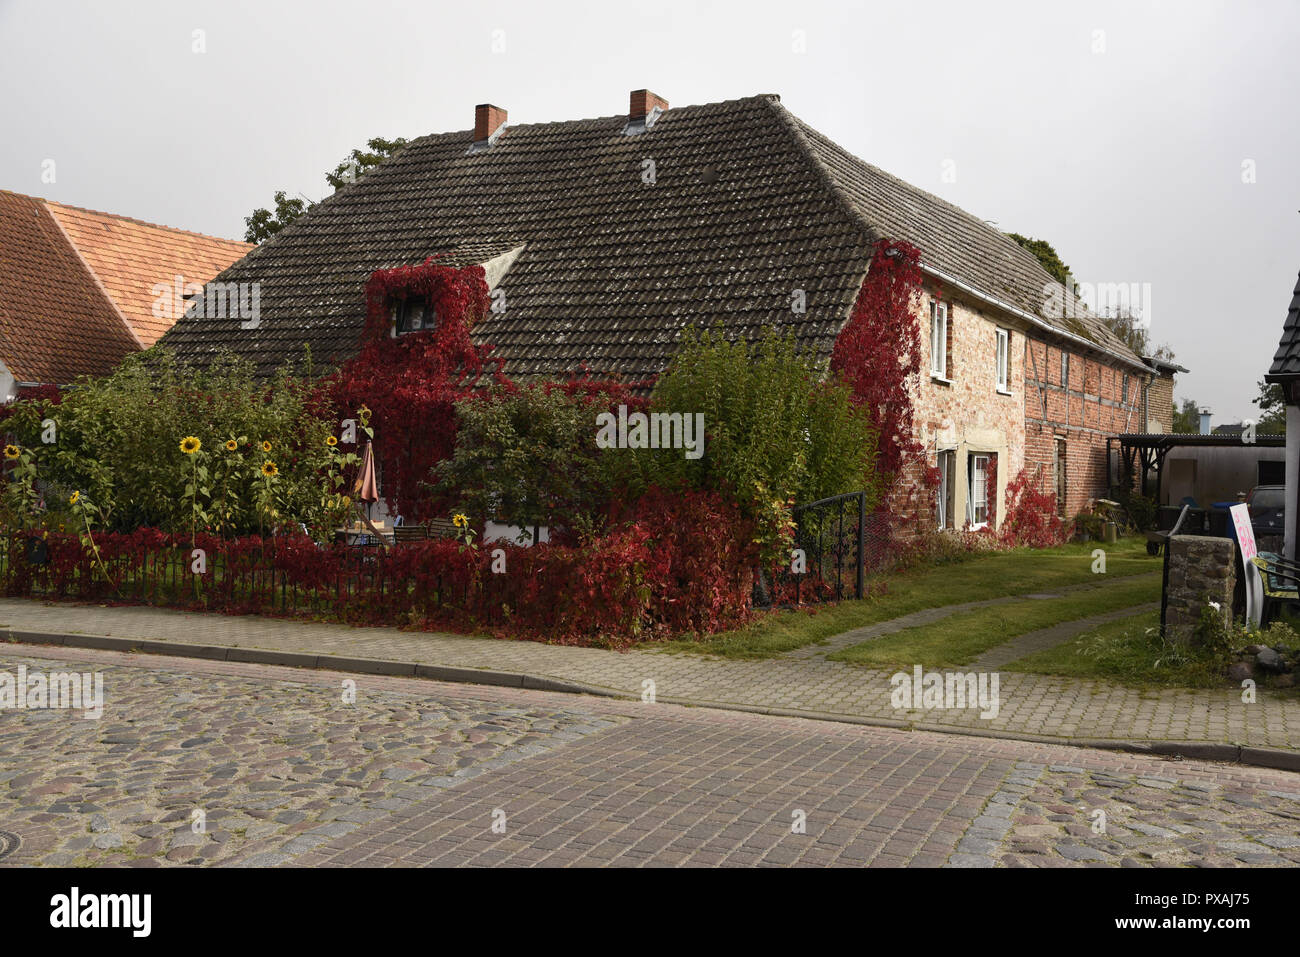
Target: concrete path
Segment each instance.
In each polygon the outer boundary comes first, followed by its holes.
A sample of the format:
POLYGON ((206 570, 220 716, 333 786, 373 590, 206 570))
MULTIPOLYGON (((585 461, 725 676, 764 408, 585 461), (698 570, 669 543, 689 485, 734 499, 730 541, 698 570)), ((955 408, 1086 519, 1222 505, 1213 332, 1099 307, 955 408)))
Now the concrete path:
POLYGON ((1125 582, 1158 577, 1159 572, 1113 579, 1102 583, 1065 586, 1048 592, 1013 595, 978 601, 953 604, 921 610, 885 621, 844 632, 816 645, 808 645, 785 653, 782 657, 791 660, 804 660, 824 657, 839 650, 911 628, 935 623, 954 615, 988 607, 1022 602, 1028 600, 1040 600, 1058 598, 1075 593, 1104 589, 1117 582, 1125 582))
POLYGON ((1007 642, 991 648, 971 661, 969 667, 975 670, 990 670, 999 668, 1037 652, 1052 648, 1100 625, 1153 611, 1159 611, 1160 603, 1156 602, 1121 609, 1036 630, 1019 635, 1007 642))
POLYGON ((1243 703, 1240 689, 1139 688, 1041 675, 1000 674, 999 705, 995 717, 982 718, 979 707, 906 710, 893 706, 891 673, 825 660, 736 661, 644 650, 625 653, 442 634, 181 612, 141 607, 46 605, 26 600, 0 599, 0 637, 21 640, 72 644, 227 660, 236 660, 526 686, 526 682, 552 682, 548 686, 635 698, 773 714, 797 715, 871 724, 1066 743, 1125 742, 1177 742, 1181 754, 1273 761, 1250 750, 1264 748, 1300 752, 1300 699, 1293 693, 1260 690, 1255 702, 1243 703))

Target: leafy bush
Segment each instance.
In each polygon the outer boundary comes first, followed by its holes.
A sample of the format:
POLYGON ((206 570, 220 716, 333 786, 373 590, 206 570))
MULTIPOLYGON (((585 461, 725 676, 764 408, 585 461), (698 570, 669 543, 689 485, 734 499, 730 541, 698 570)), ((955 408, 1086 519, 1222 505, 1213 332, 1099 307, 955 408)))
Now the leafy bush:
POLYGON ((1058 514, 1056 496, 1043 490, 1040 467, 1033 475, 1026 469, 1008 484, 1006 494, 1008 506, 1006 516, 998 532, 998 538, 1004 545, 1017 546, 1047 547, 1064 543, 1069 535, 1069 528, 1058 514))
POLYGON ((596 415, 621 402, 641 409, 645 400, 635 400, 613 385, 590 390, 545 383, 519 389, 500 385, 456 402, 457 425, 455 447, 451 455, 433 467, 431 487, 435 496, 478 518, 496 518, 525 527, 558 525, 588 535, 595 533, 609 508, 611 498, 624 493, 608 473, 618 450, 602 450, 596 447, 596 415))
POLYGON ((655 489, 614 517, 607 532, 575 544, 551 543, 528 547, 495 542, 490 550, 447 539, 414 542, 368 554, 342 545, 321 546, 302 535, 221 539, 205 532, 168 534, 152 529, 96 534, 93 548, 73 532, 47 531, 41 537, 47 560, 35 565, 26 559, 30 535, 14 534, 1 541, 6 557, 0 564, 0 589, 5 595, 137 603, 240 614, 299 615, 356 623, 488 631, 567 644, 623 648, 635 641, 714 631, 748 621, 751 555, 747 528, 734 505, 713 493, 684 490, 667 493, 655 489), (191 546, 205 549, 209 563, 205 574, 191 574, 191 546), (503 549, 508 575, 493 571, 495 549, 503 549))
MULTIPOLYGON (((100 528, 124 531, 146 526, 166 531, 210 530, 227 536, 303 523, 326 526, 342 507, 342 471, 356 459, 333 443, 333 423, 310 414, 307 386, 284 373, 269 384, 256 384, 246 363, 221 359, 204 371, 182 366, 163 350, 155 349, 129 357, 107 378, 81 380, 55 404, 49 398, 13 402, 5 424, 21 454, 30 456, 50 521, 80 524, 83 515, 100 528), (68 507, 75 493, 80 510, 68 507), (198 439, 182 450, 182 439, 198 439)), ((20 483, 10 481, 7 524, 31 524, 38 516, 22 507, 20 483)))
POLYGON ((780 336, 769 328, 757 343, 728 339, 721 330, 687 330, 678 353, 660 378, 651 397, 651 410, 685 414, 703 413, 706 436, 703 456, 688 460, 679 449, 641 455, 640 483, 671 487, 682 480, 694 488, 728 492, 735 497, 745 515, 759 522, 755 534, 770 550, 785 541, 791 507, 846 492, 868 491, 868 511, 873 510, 880 497, 880 483, 875 470, 877 435, 866 407, 852 403, 850 389, 837 378, 826 379, 812 352, 800 349, 792 335, 780 336))

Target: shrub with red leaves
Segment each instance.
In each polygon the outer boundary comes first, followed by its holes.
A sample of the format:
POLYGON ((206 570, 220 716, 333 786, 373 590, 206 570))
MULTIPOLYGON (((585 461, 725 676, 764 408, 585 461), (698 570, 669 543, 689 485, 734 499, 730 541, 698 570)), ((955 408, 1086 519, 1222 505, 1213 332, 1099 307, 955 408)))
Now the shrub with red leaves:
POLYGON ((1008 546, 1048 547, 1061 544, 1068 540, 1070 532, 1066 522, 1058 515, 1056 496, 1042 489, 1040 466, 1032 476, 1026 468, 1007 486, 1007 514, 998 533, 999 542, 1008 546))

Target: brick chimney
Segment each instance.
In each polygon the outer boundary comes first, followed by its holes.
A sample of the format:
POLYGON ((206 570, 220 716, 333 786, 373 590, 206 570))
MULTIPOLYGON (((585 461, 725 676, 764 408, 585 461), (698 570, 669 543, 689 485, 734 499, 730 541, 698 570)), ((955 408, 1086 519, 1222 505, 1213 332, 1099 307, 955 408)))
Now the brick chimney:
POLYGON ((657 95, 645 89, 631 91, 630 99, 629 119, 633 121, 645 118, 657 107, 662 111, 666 111, 669 106, 668 102, 657 95))
POLYGON ((474 143, 487 142, 507 120, 507 110, 490 104, 480 104, 475 107, 475 118, 474 143))

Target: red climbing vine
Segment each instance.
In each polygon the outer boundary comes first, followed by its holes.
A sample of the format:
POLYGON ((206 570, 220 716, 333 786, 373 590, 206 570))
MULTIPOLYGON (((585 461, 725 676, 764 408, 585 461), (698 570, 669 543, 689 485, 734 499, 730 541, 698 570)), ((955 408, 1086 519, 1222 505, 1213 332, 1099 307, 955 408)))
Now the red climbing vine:
POLYGON ((830 366, 851 386, 855 400, 869 407, 880 433, 879 466, 882 472, 897 477, 905 465, 924 453, 914 436, 912 392, 921 368, 920 330, 913 309, 919 295, 921 280, 918 249, 905 243, 882 240, 875 244, 867 275, 848 322, 835 344, 830 366))
POLYGON ((376 432, 374 448, 387 506, 413 522, 432 518, 438 506, 422 485, 434 464, 452 453, 456 434, 455 402, 472 394, 485 375, 509 386, 488 346, 475 346, 470 336, 471 327, 484 316, 490 302, 483 267, 475 265, 459 268, 440 263, 433 256, 422 263, 375 271, 365 286, 366 316, 360 352, 325 382, 325 393, 340 415, 348 417, 364 406, 371 411, 376 432), (420 328, 398 334, 395 316, 407 305, 422 305, 425 319, 420 328))

